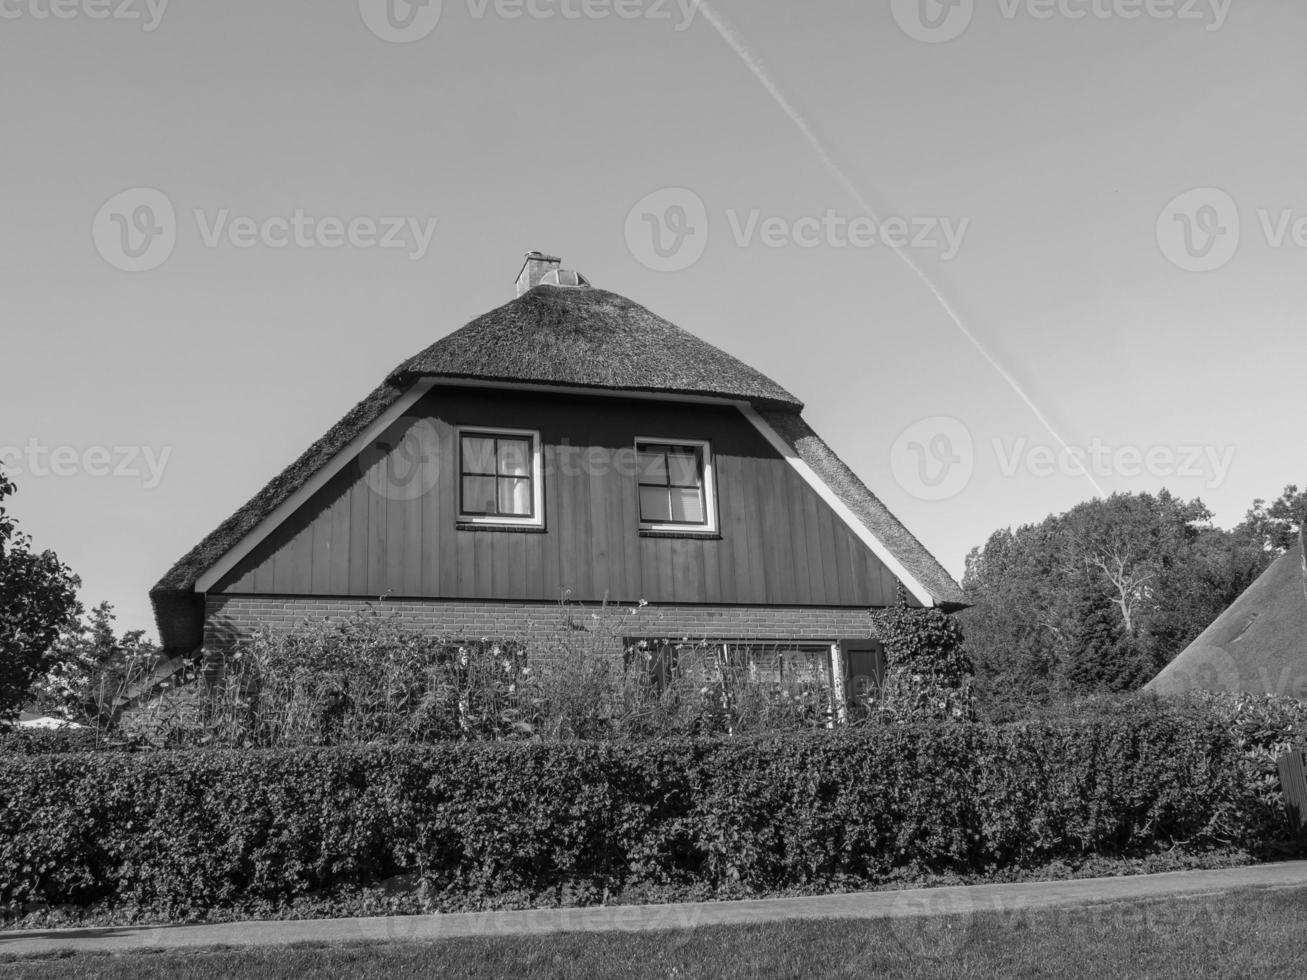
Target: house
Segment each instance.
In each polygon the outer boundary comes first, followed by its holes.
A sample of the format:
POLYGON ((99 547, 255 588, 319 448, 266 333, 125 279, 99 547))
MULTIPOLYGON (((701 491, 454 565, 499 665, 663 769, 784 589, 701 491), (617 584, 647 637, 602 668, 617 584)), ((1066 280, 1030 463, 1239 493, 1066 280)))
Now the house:
POLYGON ((1275 561, 1237 600, 1145 687, 1158 694, 1177 694, 1195 690, 1297 697, 1307 701, 1307 569, 1304 565, 1304 543, 1301 531, 1297 543, 1275 561))
POLYGON ((596 288, 551 256, 529 253, 517 281, 517 298, 445 337, 404 363, 316 443, 175 565, 151 592, 161 639, 169 655, 204 653, 209 669, 260 626, 286 630, 307 618, 344 616, 385 596, 385 610, 448 640, 508 639, 574 624, 569 604, 646 603, 630 621, 628 642, 661 637, 705 639, 746 657, 768 649, 772 670, 816 664, 836 686, 874 683, 884 667, 870 633, 870 610, 900 601, 955 610, 965 606, 964 592, 930 553, 805 423, 799 399, 762 374, 622 296, 596 288))

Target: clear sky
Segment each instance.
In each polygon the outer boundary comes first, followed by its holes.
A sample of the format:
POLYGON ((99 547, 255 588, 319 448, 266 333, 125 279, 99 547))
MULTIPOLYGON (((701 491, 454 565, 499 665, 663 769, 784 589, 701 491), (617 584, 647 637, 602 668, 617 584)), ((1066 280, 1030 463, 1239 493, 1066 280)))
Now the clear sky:
POLYGON ((5 94, 0 162, 0 272, 4 291, 0 447, 20 489, 11 509, 39 546, 52 548, 84 578, 84 601, 111 600, 124 628, 151 628, 146 591, 175 560, 236 509, 407 356, 509 298, 524 250, 552 250, 599 285, 629 296, 767 373, 806 401, 809 421, 953 572, 996 528, 1036 520, 1102 492, 1169 489, 1207 502, 1223 525, 1237 522, 1251 502, 1304 479, 1302 417, 1307 297, 1307 5, 1291 0, 825 0, 821 3, 661 0, 384 0, 0 0, 0 80, 5 94), (1083 451, 1092 480, 1057 458, 1064 446, 1083 451))

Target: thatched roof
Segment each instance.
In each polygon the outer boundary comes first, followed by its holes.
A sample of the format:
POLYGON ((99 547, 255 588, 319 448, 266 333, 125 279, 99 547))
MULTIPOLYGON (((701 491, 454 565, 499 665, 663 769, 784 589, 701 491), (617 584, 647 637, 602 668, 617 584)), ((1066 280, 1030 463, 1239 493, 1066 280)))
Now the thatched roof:
POLYGON ((175 564, 150 593, 161 639, 169 654, 190 653, 202 643, 203 603, 194 591, 196 580, 391 407, 416 380, 430 377, 469 380, 719 397, 751 403, 911 572, 943 607, 965 605, 965 596, 947 572, 798 416, 802 403, 764 375, 625 298, 603 290, 540 286, 447 336, 397 368, 388 379, 256 495, 175 564))
POLYGON ((438 341, 399 367, 390 380, 399 381, 421 377, 440 377, 724 397, 748 401, 759 407, 803 408, 797 398, 754 369, 622 296, 600 289, 541 286, 482 316, 438 341))
POLYGON ((1301 541, 1269 567, 1243 594, 1146 687, 1159 694, 1175 694, 1197 689, 1241 693, 1307 696, 1307 570, 1304 566, 1304 548, 1301 541))
POLYGON ((203 637, 203 603, 193 590, 197 579, 360 434, 402 396, 404 390, 386 383, 377 388, 244 505, 179 560, 149 592, 164 650, 173 655, 192 652, 201 645, 203 637))

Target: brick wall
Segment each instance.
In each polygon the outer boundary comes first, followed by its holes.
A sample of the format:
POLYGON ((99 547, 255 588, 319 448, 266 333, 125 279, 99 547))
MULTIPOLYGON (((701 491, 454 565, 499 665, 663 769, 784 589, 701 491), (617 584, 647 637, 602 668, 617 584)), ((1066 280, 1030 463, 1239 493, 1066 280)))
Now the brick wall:
MULTIPOLYGON (((631 615, 629 606, 609 607, 609 616, 622 616, 622 624, 598 629, 626 637, 688 637, 692 639, 781 640, 828 641, 865 638, 870 636, 870 609, 858 608, 703 606, 645 606, 631 615)), ((451 640, 544 638, 598 625, 592 617, 599 608, 543 603, 456 601, 397 599, 372 604, 381 614, 393 614, 414 628, 451 640)), ((346 617, 366 607, 368 603, 346 598, 213 595, 206 597, 205 649, 211 661, 221 662, 222 655, 261 626, 289 632, 306 619, 346 617)))

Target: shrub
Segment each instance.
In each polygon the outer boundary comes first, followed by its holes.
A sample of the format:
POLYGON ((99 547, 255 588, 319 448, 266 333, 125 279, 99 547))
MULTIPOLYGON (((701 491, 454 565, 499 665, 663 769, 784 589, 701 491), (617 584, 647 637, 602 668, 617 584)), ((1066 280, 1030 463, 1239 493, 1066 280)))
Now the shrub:
POLYGON ((37 755, 92 751, 98 748, 96 731, 86 728, 28 729, 13 728, 0 730, 0 755, 37 755))
POLYGON ((872 615, 873 633, 884 646, 886 655, 886 675, 882 688, 865 701, 866 715, 882 721, 974 720, 975 710, 972 686, 974 667, 966 651, 962 629, 956 620, 937 609, 916 609, 900 606, 877 611, 872 615))
POLYGON ((19 909, 28 903, 100 905, 144 917, 193 918, 215 910, 287 905, 304 897, 344 894, 402 875, 419 875, 430 910, 554 903, 563 894, 585 903, 646 888, 676 888, 701 897, 737 897, 793 889, 859 887, 915 874, 975 874, 1111 856, 1141 857, 1235 847, 1254 849, 1287 835, 1287 821, 1248 786, 1240 738, 1216 716, 1196 710, 1140 707, 1111 718, 990 727, 969 724, 871 727, 705 741, 381 745, 292 750, 72 754, 0 757, 0 904, 19 909))
POLYGON ((176 689, 125 715, 109 719, 115 741, 128 737, 159 746, 293 747, 353 744, 544 740, 549 741, 635 739, 801 729, 830 720, 830 686, 763 683, 747 663, 730 661, 719 645, 662 641, 662 645, 694 651, 664 684, 656 684, 649 670, 649 645, 622 650, 632 611, 606 607, 556 633, 536 636, 529 651, 522 642, 509 640, 456 643, 420 633, 396 618, 371 611, 344 619, 308 621, 288 634, 262 630, 230 656, 220 681, 198 697, 194 689, 176 689))

